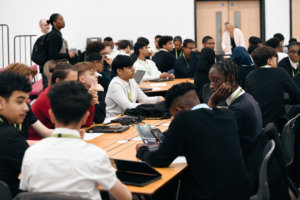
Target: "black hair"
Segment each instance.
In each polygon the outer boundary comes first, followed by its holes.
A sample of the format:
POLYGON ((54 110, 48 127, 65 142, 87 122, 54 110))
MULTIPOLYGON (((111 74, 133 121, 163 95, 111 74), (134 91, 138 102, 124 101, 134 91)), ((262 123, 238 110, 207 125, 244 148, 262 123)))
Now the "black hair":
POLYGON ((6 99, 7 99, 11 96, 14 91, 22 91, 28 93, 31 91, 31 85, 29 82, 29 81, 25 75, 21 75, 10 71, 5 71, 0 73, 0 96, 6 99))
POLYGON ((277 34, 273 34, 275 35, 272 37, 277 38, 281 41, 283 41, 285 39, 283 35, 280 33, 275 33, 277 34))
POLYGON ((289 44, 293 42, 297 42, 297 39, 296 38, 292 38, 289 40, 289 44))
POLYGON ((203 36, 202 43, 204 43, 205 44, 208 40, 213 39, 211 36, 205 36, 204 38, 203 36))
POLYGON ((49 19, 48 21, 47 19, 47 24, 51 24, 53 27, 53 22, 55 22, 60 14, 59 13, 55 13, 51 15, 49 19))
POLYGON ((160 35, 156 35, 155 37, 155 41, 158 37, 159 39, 163 36, 160 35))
POLYGON ((146 46, 147 46, 147 44, 142 42, 137 42, 134 46, 134 52, 138 57, 139 55, 139 50, 146 46))
POLYGON ((92 62, 95 61, 102 61, 102 56, 98 53, 92 53, 88 55, 86 59, 86 61, 92 62))
POLYGON ((106 37, 105 36, 104 41, 111 42, 113 41, 112 37, 106 37))
POLYGON ((261 67, 267 64, 268 59, 269 59, 275 56, 276 57, 278 57, 278 55, 276 51, 272 48, 268 46, 263 46, 255 49, 252 54, 252 57, 257 67, 261 67))
POLYGON ((289 42, 288 49, 289 51, 293 46, 297 46, 300 47, 300 43, 296 42, 291 42, 290 44, 289 42))
POLYGON ((56 79, 58 78, 62 80, 64 80, 67 76, 70 71, 78 71, 76 67, 71 65, 67 63, 59 63, 59 65, 58 63, 54 69, 53 73, 51 77, 51 85, 54 85, 56 83, 56 79))
POLYGON ((233 60, 225 59, 215 63, 212 67, 212 68, 214 67, 216 68, 223 73, 225 77, 229 77, 231 80, 235 80, 235 81, 238 85, 240 84, 239 69, 235 62, 231 61, 233 60))
POLYGON ((119 55, 113 60, 112 65, 112 71, 113 69, 116 73, 117 71, 117 69, 123 69, 125 67, 129 67, 133 66, 133 64, 132 60, 129 56, 123 55, 119 55))
POLYGON ((120 41, 119 42, 119 48, 122 49, 126 49, 128 46, 131 47, 130 42, 129 40, 122 40, 120 41))
POLYGON ((248 48, 248 53, 251 55, 254 50, 259 47, 257 44, 251 44, 248 48))
POLYGON ((173 38, 170 36, 162 36, 159 41, 159 47, 162 48, 163 48, 163 45, 166 45, 169 41, 173 41, 173 38))
POLYGON ((87 56, 92 53, 98 53, 104 49, 105 49, 105 47, 103 43, 99 41, 92 41, 94 42, 89 42, 86 47, 86 56, 87 56))
POLYGON ((149 45, 149 40, 147 38, 143 37, 139 37, 138 39, 137 37, 137 42, 135 43, 146 43, 144 44, 149 45))
POLYGON ((183 42, 183 47, 187 47, 188 44, 191 43, 195 44, 195 41, 191 39, 185 39, 183 42))
POLYGON ((68 125, 72 123, 78 123, 91 105, 92 96, 88 92, 88 91, 82 83, 75 81, 62 81, 52 86, 48 94, 50 102, 51 108, 56 119, 56 120, 64 125, 68 125))
POLYGON ((263 42, 261 40, 260 38, 255 36, 251 36, 249 39, 249 44, 251 45, 255 45, 256 43, 256 45, 263 42))
POLYGON ((178 42, 182 43, 182 37, 180 36, 175 36, 173 40, 175 42, 176 41, 180 41, 178 42))
POLYGON ((280 43, 280 40, 278 38, 274 37, 275 38, 272 38, 266 41, 266 46, 272 47, 273 49, 277 49, 275 48, 279 47, 280 43))
POLYGON ((173 86, 168 90, 165 96, 165 105, 167 109, 169 109, 176 98, 182 96, 188 92, 192 90, 194 90, 196 93, 196 89, 194 85, 195 84, 187 83, 181 83, 173 86))

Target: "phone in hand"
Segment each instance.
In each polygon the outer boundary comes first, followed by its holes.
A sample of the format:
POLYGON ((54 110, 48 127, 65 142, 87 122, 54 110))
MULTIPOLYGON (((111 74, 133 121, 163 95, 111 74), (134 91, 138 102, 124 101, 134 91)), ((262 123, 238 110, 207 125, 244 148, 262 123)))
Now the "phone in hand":
POLYGON ((163 141, 165 136, 164 135, 160 130, 161 129, 156 128, 154 129, 152 129, 151 132, 156 139, 161 145, 163 141))

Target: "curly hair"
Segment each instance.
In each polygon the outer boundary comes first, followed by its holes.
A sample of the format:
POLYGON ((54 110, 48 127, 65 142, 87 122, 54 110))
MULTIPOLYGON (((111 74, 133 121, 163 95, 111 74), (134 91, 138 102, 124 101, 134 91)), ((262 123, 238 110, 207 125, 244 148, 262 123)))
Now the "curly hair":
POLYGON ((172 86, 169 90, 168 90, 166 95, 165 96, 165 105, 167 109, 169 109, 176 98, 177 98, 184 95, 188 92, 194 90, 196 93, 196 89, 194 85, 190 83, 183 83, 172 86))

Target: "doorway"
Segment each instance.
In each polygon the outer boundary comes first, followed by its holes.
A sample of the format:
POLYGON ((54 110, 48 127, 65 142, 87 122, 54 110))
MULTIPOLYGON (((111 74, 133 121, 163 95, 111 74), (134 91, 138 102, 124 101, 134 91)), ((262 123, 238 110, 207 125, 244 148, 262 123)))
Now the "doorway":
POLYGON ((300 6, 300 0, 292 0, 292 37, 298 39, 296 40, 300 41, 300 25, 299 27, 300 21, 300 14, 299 10, 300 6))

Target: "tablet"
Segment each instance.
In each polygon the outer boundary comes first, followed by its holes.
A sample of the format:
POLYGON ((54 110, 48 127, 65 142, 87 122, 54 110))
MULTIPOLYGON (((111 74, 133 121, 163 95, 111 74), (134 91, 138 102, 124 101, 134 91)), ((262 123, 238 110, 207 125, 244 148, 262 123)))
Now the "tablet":
POLYGON ((129 126, 95 126, 86 130, 87 133, 121 133, 129 129, 129 126))

